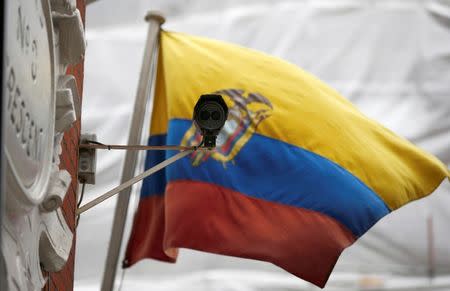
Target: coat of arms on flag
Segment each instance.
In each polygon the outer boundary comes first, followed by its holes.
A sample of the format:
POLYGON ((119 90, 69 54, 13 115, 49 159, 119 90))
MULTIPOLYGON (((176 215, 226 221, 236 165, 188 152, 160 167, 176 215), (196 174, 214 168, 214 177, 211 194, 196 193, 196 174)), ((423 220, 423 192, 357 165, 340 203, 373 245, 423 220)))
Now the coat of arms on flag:
MULTIPOLYGON (((231 105, 229 111, 228 118, 223 129, 219 134, 216 149, 210 152, 202 151, 195 152, 191 155, 192 165, 197 166, 209 158, 225 163, 233 160, 233 159, 252 136, 260 123, 270 116, 273 107, 270 101, 265 97, 258 93, 247 93, 239 89, 225 89, 214 92, 216 94, 220 94, 226 98, 231 105)), ((202 137, 198 129, 193 124, 188 130, 181 141, 181 145, 186 146, 191 146, 200 144, 202 137)))

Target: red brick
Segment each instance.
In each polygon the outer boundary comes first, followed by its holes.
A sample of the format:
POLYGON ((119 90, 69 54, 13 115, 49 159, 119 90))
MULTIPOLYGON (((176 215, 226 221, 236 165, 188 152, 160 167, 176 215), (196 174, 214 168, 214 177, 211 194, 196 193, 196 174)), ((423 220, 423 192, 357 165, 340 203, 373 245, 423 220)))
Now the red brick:
MULTIPOLYGON (((60 168, 65 169, 71 174, 72 181, 62 205, 62 211, 71 230, 74 230, 74 238, 69 258, 63 269, 59 272, 53 273, 43 272, 44 276, 48 276, 48 281, 42 290, 55 291, 66 291, 73 290, 74 270, 74 264, 76 237, 76 227, 75 210, 77 202, 78 181, 77 180, 78 156, 78 147, 81 128, 80 120, 78 120, 71 129, 64 134, 62 145, 62 150, 60 168)), ((84 59, 80 63, 74 66, 69 66, 67 73, 75 76, 77 84, 78 94, 82 100, 84 71, 84 59)), ((85 0, 77 0, 77 5, 84 23, 85 9, 85 0)))

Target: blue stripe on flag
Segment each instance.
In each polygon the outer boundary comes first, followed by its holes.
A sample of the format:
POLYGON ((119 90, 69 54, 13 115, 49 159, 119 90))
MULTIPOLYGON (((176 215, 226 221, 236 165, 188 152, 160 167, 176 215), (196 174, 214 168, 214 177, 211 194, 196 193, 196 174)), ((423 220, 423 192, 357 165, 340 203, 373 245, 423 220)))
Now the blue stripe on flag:
MULTIPOLYGON (((389 213, 389 209, 379 197, 361 181, 339 165, 310 151, 270 138, 255 133, 237 155, 233 162, 223 163, 210 158, 196 167, 192 166, 189 157, 184 158, 168 167, 167 171, 162 171, 145 180, 141 195, 144 197, 164 192, 166 181, 185 180, 192 180, 213 183, 256 198, 297 207, 313 210, 331 216, 351 230, 354 235, 358 237, 363 234, 382 217, 389 213)), ((179 144, 193 122, 188 120, 171 120, 169 126, 169 136, 166 143, 172 145, 179 144)), ((146 168, 159 162, 176 152, 167 153, 152 151, 147 155, 146 168)), ((164 144, 165 135, 151 136, 149 141, 150 145, 164 144)))

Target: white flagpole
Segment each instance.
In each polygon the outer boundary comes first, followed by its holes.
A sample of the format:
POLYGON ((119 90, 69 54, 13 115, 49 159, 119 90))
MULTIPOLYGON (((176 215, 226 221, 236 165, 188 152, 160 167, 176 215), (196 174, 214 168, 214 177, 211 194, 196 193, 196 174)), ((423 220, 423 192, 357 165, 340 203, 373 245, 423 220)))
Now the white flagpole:
MULTIPOLYGON (((128 144, 139 144, 141 140, 142 127, 144 123, 145 111, 148 99, 152 100, 153 96, 149 97, 156 73, 151 76, 152 66, 155 73, 157 66, 156 62, 159 45, 159 34, 161 25, 165 22, 165 18, 161 14, 151 11, 146 15, 145 19, 149 24, 148 32, 138 86, 131 123, 128 144)), ((117 266, 120 254, 121 246, 131 191, 131 186, 120 192, 116 206, 107 256, 101 288, 101 291, 113 291, 116 274, 117 266)), ((138 151, 127 151, 126 153, 123 171, 122 173, 121 184, 133 178, 135 171, 138 151)))

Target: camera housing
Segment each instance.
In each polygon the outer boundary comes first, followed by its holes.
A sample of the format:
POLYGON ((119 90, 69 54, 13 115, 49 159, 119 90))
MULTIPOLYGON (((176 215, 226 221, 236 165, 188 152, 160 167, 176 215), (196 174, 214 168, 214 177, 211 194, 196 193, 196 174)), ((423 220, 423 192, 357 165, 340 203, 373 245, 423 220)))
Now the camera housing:
POLYGON ((203 146, 209 148, 214 148, 216 145, 216 140, 219 133, 226 121, 228 116, 228 108, 226 104, 221 95, 217 94, 205 94, 200 96, 200 97, 194 108, 194 112, 193 117, 194 123, 201 133, 203 137, 203 146))

